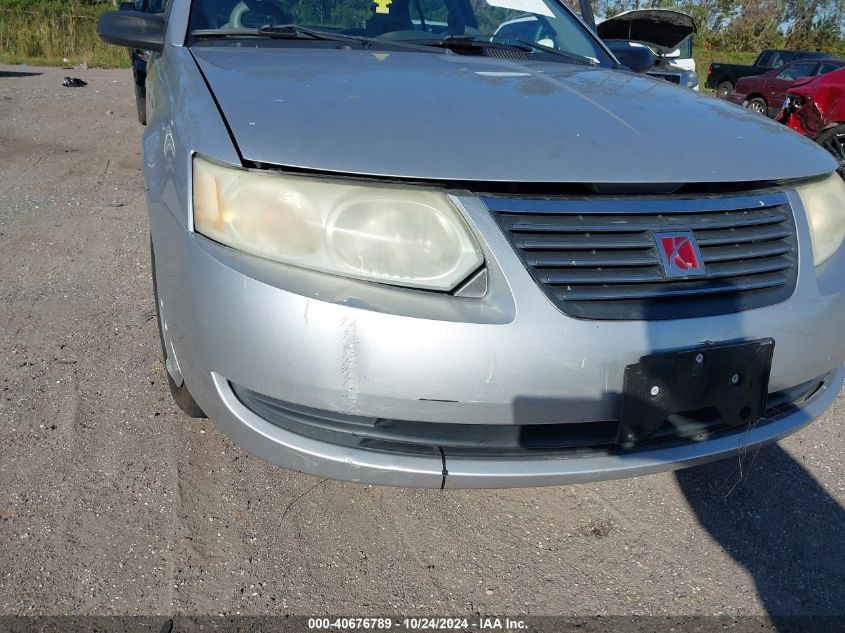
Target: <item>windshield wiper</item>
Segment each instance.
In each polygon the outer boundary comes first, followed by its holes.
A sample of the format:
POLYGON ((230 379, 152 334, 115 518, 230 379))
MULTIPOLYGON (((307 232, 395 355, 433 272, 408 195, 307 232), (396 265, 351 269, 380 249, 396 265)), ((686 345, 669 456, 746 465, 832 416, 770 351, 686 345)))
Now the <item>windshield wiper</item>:
POLYGON ((283 25, 268 25, 258 29, 258 35, 268 35, 276 37, 283 37, 306 38, 321 40, 346 41, 352 41, 360 43, 366 47, 372 46, 374 39, 363 36, 357 36, 310 29, 293 24, 285 24, 283 25))
POLYGON ((356 42, 369 49, 374 45, 381 47, 389 47, 425 51, 427 48, 416 43, 385 40, 363 36, 344 34, 312 29, 292 24, 283 25, 268 25, 258 28, 239 28, 199 29, 191 32, 192 36, 200 38, 249 37, 259 37, 283 39, 301 39, 356 42))
POLYGON ((451 35, 434 41, 419 40, 414 42, 424 45, 441 47, 451 49, 466 49, 503 46, 529 52, 542 52, 566 58, 574 63, 586 65, 595 66, 596 62, 583 56, 508 36, 494 35, 490 36, 470 35, 451 35))
POLYGON ((291 24, 283 25, 268 25, 258 28, 236 28, 202 29, 191 31, 191 36, 204 38, 245 37, 261 37, 287 39, 304 39, 338 41, 354 41, 368 47, 372 45, 373 39, 361 36, 348 35, 314 30, 291 24))

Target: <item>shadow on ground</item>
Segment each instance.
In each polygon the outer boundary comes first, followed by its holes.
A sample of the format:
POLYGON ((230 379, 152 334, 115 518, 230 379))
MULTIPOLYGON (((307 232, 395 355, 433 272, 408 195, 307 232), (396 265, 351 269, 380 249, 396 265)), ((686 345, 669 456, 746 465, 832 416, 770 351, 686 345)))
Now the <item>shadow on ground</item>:
POLYGON ((11 71, 0 71, 0 79, 5 78, 19 78, 37 76, 41 75, 43 73, 35 72, 11 71))
POLYGON ((676 476, 680 487, 701 524, 709 533, 753 578, 760 598, 770 616, 776 619, 785 616, 832 616, 845 614, 845 510, 824 489, 807 470, 780 447, 776 445, 761 449, 749 469, 749 460, 745 460, 744 473, 740 474, 738 460, 728 460, 678 472, 676 476))

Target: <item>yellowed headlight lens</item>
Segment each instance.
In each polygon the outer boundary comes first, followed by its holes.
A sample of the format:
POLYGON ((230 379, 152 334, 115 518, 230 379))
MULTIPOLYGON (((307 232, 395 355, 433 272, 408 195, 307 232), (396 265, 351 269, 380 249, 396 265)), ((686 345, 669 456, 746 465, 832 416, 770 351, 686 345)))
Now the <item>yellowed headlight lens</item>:
POLYGON ((817 266, 828 260, 841 246, 845 238, 845 182, 836 172, 823 180, 798 186, 797 190, 801 198, 807 217, 812 240, 814 262, 817 266))
POLYGON ((196 156, 193 162, 194 227, 196 231, 223 244, 254 255, 315 270, 397 285, 446 291, 451 290, 483 263, 481 250, 466 224, 445 193, 435 190, 351 183, 342 181, 257 172, 217 165, 196 156))

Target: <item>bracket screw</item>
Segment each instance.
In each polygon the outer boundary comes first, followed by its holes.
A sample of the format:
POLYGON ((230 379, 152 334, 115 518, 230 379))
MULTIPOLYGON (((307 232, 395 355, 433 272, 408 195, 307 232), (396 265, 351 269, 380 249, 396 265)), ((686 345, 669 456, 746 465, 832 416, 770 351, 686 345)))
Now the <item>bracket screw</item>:
POLYGON ((652 397, 657 397, 660 393, 660 388, 656 385, 651 388, 650 393, 652 397))
POLYGON ((741 380, 741 375, 738 373, 736 373, 731 376, 731 382, 734 386, 739 384, 741 380))
POLYGON ((703 364, 704 360, 704 355, 700 353, 696 355, 695 360, 697 364, 703 364))

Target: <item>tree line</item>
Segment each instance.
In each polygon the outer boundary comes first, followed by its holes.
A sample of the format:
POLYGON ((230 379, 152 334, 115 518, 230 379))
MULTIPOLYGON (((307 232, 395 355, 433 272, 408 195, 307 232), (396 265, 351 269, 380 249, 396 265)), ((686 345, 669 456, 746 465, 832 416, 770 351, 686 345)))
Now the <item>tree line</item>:
POLYGON ((820 50, 834 54, 845 55, 845 39, 842 34, 845 23, 845 0, 594 0, 596 14, 610 16, 630 9, 661 8, 675 9, 692 15, 696 20, 699 30, 697 42, 708 49, 733 52, 755 52, 765 48, 793 48, 809 50, 820 50))

